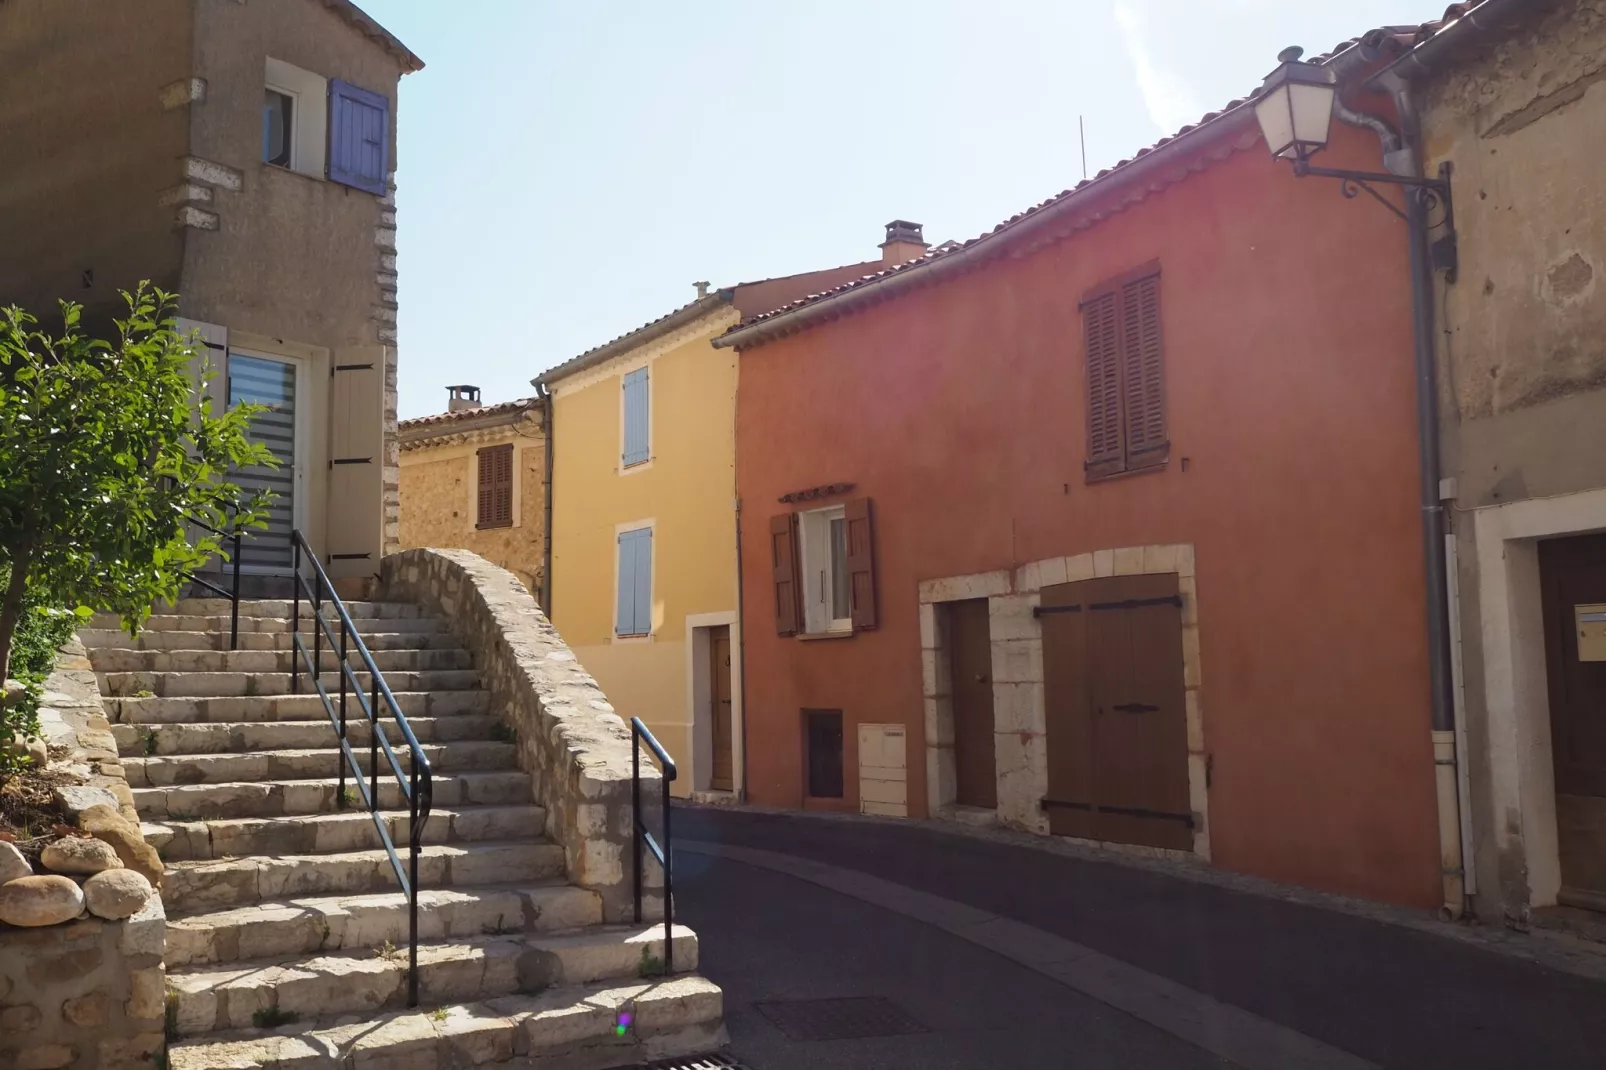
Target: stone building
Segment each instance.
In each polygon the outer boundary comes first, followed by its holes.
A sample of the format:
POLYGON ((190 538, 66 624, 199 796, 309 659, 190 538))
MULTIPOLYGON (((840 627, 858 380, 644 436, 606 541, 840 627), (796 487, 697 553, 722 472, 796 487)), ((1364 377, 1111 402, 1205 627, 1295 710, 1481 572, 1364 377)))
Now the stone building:
POLYGON ((1441 288, 1438 357, 1445 497, 1449 505, 1459 671, 1457 679, 1469 774, 1464 785, 1469 885, 1478 914, 1511 922, 1602 924, 1606 907, 1606 645, 1606 363, 1606 309, 1601 280, 1606 261, 1606 188, 1599 179, 1606 144, 1606 3, 1601 0, 1486 1, 1451 10, 1464 16, 1418 44, 1393 67, 1418 89, 1427 172, 1453 165, 1454 222, 1459 238, 1459 277, 1441 288))
POLYGON ((425 547, 469 549, 515 574, 545 606, 548 546, 546 505, 548 480, 545 405, 539 397, 481 406, 477 386, 451 386, 448 412, 400 422, 400 543, 402 548, 425 547))
POLYGON ((198 330, 211 360, 210 392, 220 403, 250 400, 269 405, 254 431, 279 456, 280 468, 242 473, 241 482, 277 491, 267 530, 252 537, 241 558, 248 573, 288 573, 291 529, 300 529, 337 578, 377 575, 379 556, 397 541, 395 123, 398 80, 423 62, 349 0, 282 0, 229 3, 192 0, 8 0, 0 6, 0 130, 5 130, 6 166, 0 185, 0 304, 22 304, 49 326, 58 298, 83 303, 88 325, 103 331, 123 307, 120 292, 147 280, 179 296, 183 325, 198 330))

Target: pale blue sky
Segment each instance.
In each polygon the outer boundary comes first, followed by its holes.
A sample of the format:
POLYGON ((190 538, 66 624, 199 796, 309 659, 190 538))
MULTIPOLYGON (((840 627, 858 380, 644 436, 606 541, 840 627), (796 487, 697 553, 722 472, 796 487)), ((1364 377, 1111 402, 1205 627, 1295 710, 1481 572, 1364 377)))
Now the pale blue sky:
POLYGON ((403 79, 399 114, 400 412, 403 419, 443 410, 445 383, 476 382, 489 403, 529 395, 532 375, 686 303, 698 279, 719 285, 873 259, 888 219, 923 222, 928 241, 972 237, 1082 177, 1076 117, 1085 115, 1090 174, 1256 86, 1284 45, 1300 44, 1313 54, 1377 25, 1418 22, 1441 14, 1446 0, 988 0, 703 0, 699 2, 508 0, 360 0, 365 9, 425 59, 426 69, 403 79))

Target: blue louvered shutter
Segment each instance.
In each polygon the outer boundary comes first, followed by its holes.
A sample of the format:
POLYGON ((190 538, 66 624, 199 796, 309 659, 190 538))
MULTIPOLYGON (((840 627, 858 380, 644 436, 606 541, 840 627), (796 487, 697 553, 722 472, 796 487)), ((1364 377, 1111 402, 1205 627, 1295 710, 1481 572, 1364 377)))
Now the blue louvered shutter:
POLYGON ((636 560, 634 565, 636 634, 649 634, 652 628, 652 528, 640 530, 635 545, 636 560))
POLYGON ((651 631, 652 554, 651 538, 653 529, 645 528, 620 533, 618 537, 618 572, 616 622, 616 634, 621 636, 644 635, 651 631))
POLYGON ((625 375, 623 379, 624 437, 623 463, 626 467, 644 462, 649 459, 649 418, 648 369, 640 368, 625 375))
POLYGON ((381 195, 386 192, 386 177, 388 165, 389 103, 385 96, 332 78, 329 82, 329 103, 327 177, 332 181, 381 195))

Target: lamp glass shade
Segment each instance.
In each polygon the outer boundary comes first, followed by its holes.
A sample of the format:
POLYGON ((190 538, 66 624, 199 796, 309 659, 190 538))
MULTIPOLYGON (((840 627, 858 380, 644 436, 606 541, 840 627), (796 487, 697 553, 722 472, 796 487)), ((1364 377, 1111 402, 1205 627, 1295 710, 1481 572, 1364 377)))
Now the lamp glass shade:
POLYGON ((1257 119, 1269 149, 1276 158, 1301 158, 1325 147, 1328 140, 1336 88, 1331 82, 1300 77, 1304 71, 1293 77, 1279 77, 1280 71, 1268 80, 1268 90, 1255 105, 1257 119))

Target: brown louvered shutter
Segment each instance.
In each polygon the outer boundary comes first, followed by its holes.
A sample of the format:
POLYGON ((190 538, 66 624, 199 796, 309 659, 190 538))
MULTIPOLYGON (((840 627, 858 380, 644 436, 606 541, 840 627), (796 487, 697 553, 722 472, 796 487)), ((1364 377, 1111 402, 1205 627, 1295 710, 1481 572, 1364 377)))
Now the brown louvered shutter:
POLYGON ((513 446, 508 444, 484 448, 477 451, 478 471, 477 502, 477 528, 512 526, 513 446))
POLYGON ((876 586, 872 505, 869 498, 848 501, 844 507, 847 546, 846 567, 849 574, 851 615, 852 625, 855 630, 867 630, 877 628, 876 586))
POLYGON ((1166 460, 1168 445, 1165 415, 1164 376, 1160 313, 1160 281, 1158 273, 1124 283, 1121 292, 1122 351, 1122 388, 1125 430, 1125 468, 1132 470, 1158 465, 1166 460))
POLYGON ((800 616, 796 526, 795 514, 787 513, 771 518, 770 537, 772 552, 772 575, 775 598, 775 608, 777 633, 783 637, 798 634, 800 616))
POLYGON ((1125 464, 1121 423, 1121 368, 1118 294, 1113 288, 1083 301, 1084 330, 1088 391, 1088 455, 1085 467, 1090 478, 1121 471, 1125 464))

